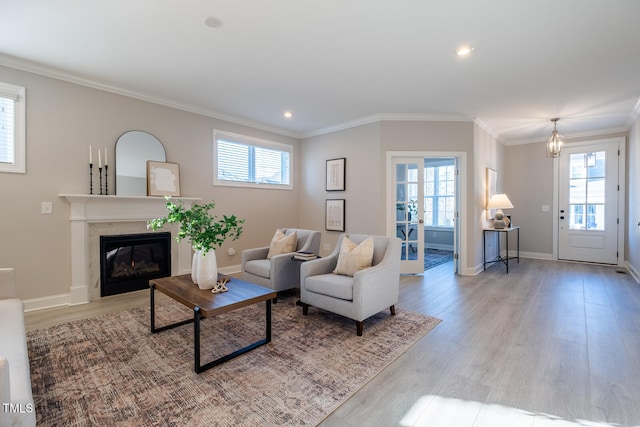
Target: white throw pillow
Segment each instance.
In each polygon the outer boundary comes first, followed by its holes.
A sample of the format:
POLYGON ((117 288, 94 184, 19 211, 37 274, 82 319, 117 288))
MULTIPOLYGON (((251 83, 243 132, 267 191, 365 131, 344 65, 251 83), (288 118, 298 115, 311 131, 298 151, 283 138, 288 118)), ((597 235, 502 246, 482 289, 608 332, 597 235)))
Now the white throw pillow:
POLYGON ((274 256, 282 254, 294 252, 296 247, 297 241, 297 236, 295 231, 287 235, 286 235, 279 229, 277 229, 271 241, 267 259, 270 259, 274 256))
POLYGON ((359 271, 371 267, 372 263, 374 245, 373 244, 373 237, 369 237, 358 245, 345 236, 342 243, 336 268, 332 273, 343 275, 352 276, 359 271))

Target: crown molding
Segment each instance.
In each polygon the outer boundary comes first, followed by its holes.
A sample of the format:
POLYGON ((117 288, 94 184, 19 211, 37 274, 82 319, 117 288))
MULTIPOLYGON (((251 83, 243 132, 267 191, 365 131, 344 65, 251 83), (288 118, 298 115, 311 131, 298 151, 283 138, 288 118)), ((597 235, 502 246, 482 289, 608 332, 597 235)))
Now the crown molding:
MULTIPOLYGON (((147 93, 117 86, 111 83, 82 76, 74 73, 0 53, 0 65, 100 90, 179 110, 188 112, 272 133, 297 139, 304 139, 331 133, 368 124, 385 121, 455 122, 473 122, 505 146, 521 145, 544 142, 541 138, 508 141, 501 137, 483 121, 476 116, 435 114, 413 114, 391 113, 375 114, 339 124, 307 132, 295 132, 266 125, 216 111, 178 102, 172 99, 160 97, 147 93)), ((630 115, 627 125, 623 128, 608 129, 591 132, 563 136, 568 139, 600 136, 615 133, 627 133, 640 116, 640 98, 630 115)))
POLYGON ((630 115, 630 117, 626 127, 629 129, 633 126, 640 116, 640 99, 639 99, 630 115))
POLYGON ((340 131, 368 124, 386 121, 410 121, 433 122, 474 122, 476 118, 471 116, 455 115, 420 114, 385 113, 381 114, 375 114, 339 124, 334 126, 323 128, 301 134, 304 139, 340 131))
MULTIPOLYGON (((625 133, 629 131, 630 127, 620 127, 618 128, 612 128, 589 132, 569 134, 563 133, 562 136, 563 140, 567 141, 575 139, 608 136, 625 133)), ((545 143, 547 139, 533 138, 534 139, 517 140, 509 141, 502 143, 506 146, 510 146, 523 145, 537 143, 545 143)))
POLYGON ((172 99, 160 97, 147 93, 117 86, 111 83, 85 77, 52 67, 6 55, 0 53, 0 65, 19 70, 36 74, 103 91, 120 95, 163 106, 237 124, 293 138, 300 139, 302 134, 270 126, 221 113, 216 111, 178 102, 172 99))
POLYGON ((493 138, 498 142, 502 144, 502 145, 506 145, 504 141, 500 138, 498 134, 483 121, 480 118, 476 117, 474 121, 474 123, 484 130, 486 132, 493 138))

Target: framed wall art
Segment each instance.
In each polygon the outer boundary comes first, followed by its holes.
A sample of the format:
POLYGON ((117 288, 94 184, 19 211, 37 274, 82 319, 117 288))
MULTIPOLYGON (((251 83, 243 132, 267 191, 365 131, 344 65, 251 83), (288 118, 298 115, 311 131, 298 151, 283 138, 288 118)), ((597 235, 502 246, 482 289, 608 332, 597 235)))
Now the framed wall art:
POLYGON ((149 196, 180 196, 179 165, 175 163, 171 163, 152 161, 147 161, 147 192, 149 196))
MULTIPOLYGON (((485 207, 487 206, 492 196, 497 193, 497 172, 490 168, 486 168, 486 196, 485 207)), ((486 209, 487 219, 493 219, 495 216, 496 209, 486 209)))
POLYGON ((329 231, 338 231, 345 232, 345 199, 326 199, 325 225, 325 229, 329 231))
POLYGON ((326 191, 345 191, 346 158, 339 158, 337 159, 331 159, 326 161, 326 191))

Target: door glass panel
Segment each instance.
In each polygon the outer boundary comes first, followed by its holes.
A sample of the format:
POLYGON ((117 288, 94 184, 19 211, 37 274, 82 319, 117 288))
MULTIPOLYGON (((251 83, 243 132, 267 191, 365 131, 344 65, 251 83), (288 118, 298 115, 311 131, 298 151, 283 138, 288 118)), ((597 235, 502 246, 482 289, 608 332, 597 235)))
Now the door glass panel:
POLYGON ((570 159, 570 179, 583 178, 587 177, 587 173, 585 165, 585 156, 583 152, 578 154, 571 154, 570 159))
POLYGON ((586 225, 588 230, 604 230, 605 207, 603 204, 591 205, 587 205, 586 225))
POLYGON ((402 250, 401 259, 406 260, 417 259, 418 232, 417 234, 418 208, 417 202, 418 196, 418 164, 396 164, 396 234, 402 241, 402 250))
POLYGON ((571 154, 570 158, 569 201, 569 228, 576 230, 604 230, 605 216, 605 208, 606 154, 605 150, 597 152, 592 152, 571 154))
POLYGON ((406 202, 407 200, 407 193, 406 188, 407 184, 403 183, 400 183, 396 184, 396 201, 399 202, 406 202))
POLYGON ((570 229, 585 229, 584 205, 570 205, 570 229))
POLYGON ((604 198, 605 194, 605 178, 593 178, 588 180, 588 192, 587 203, 599 203, 603 204, 605 202, 604 198))
POLYGON ((586 203, 586 179, 570 179, 569 200, 569 204, 582 204, 586 203))

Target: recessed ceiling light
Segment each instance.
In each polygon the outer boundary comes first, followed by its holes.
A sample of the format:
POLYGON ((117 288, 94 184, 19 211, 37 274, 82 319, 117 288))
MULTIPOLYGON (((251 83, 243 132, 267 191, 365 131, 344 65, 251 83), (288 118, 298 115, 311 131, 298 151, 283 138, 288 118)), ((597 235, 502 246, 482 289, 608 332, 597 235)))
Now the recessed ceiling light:
POLYGON ((475 49, 469 46, 462 46, 456 50, 456 54, 459 56, 467 56, 475 49))
POLYGON ((212 28, 216 28, 221 27, 222 23, 218 18, 211 16, 209 16, 204 19, 204 23, 207 27, 212 28))
POLYGON ((284 112, 284 117, 287 118, 291 118, 293 117, 293 113, 291 111, 288 111, 284 112))

